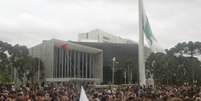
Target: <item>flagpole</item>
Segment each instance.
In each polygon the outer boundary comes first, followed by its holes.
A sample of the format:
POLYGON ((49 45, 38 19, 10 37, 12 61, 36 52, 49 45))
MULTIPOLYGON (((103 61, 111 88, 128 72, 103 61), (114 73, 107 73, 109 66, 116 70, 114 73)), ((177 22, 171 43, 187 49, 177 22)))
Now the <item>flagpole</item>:
POLYGON ((144 85, 146 84, 145 69, 144 53, 144 40, 143 25, 143 0, 138 0, 139 14, 139 44, 138 48, 139 52, 138 55, 139 53, 138 59, 139 57, 139 83, 140 85, 144 85))

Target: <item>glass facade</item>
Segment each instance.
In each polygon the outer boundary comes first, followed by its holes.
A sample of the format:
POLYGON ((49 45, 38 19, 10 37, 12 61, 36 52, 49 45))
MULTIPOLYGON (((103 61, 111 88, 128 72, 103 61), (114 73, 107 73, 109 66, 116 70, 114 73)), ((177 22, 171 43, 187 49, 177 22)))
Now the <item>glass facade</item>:
POLYGON ((66 50, 63 48, 54 47, 54 61, 53 78, 95 78, 95 59, 95 53, 90 53, 84 52, 73 50, 66 50))

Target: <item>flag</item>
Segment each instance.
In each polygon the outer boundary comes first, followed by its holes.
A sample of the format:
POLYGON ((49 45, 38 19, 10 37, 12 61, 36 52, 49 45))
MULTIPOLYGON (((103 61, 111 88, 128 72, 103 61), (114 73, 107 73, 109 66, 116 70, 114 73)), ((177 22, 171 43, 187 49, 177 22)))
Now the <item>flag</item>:
POLYGON ((143 20, 142 18, 143 24, 142 22, 143 26, 143 31, 147 40, 148 40, 148 43, 151 47, 153 44, 153 43, 157 41, 152 32, 151 27, 149 23, 148 17, 147 17, 145 13, 143 15, 143 20))
POLYGON ((62 47, 66 53, 68 50, 68 44, 66 43, 62 45, 62 47))
POLYGON ((54 45, 58 48, 61 48, 65 50, 63 51, 67 53, 69 49, 69 47, 68 43, 62 42, 62 41, 57 43, 54 45))
POLYGON ((81 89, 80 97, 79 101, 89 101, 89 100, 86 95, 85 91, 82 86, 81 89))

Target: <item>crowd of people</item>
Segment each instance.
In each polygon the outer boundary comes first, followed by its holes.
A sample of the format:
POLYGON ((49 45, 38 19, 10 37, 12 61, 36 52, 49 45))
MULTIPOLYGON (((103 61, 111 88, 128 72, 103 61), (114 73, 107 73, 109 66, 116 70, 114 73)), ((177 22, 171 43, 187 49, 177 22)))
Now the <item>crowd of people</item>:
MULTIPOLYGON (((90 101, 201 101, 201 87, 194 85, 171 86, 164 86, 164 85, 152 87, 154 86, 143 86, 143 87, 136 84, 130 85, 120 85, 112 86, 114 85, 106 86, 96 86, 95 84, 91 83, 85 83, 81 84, 85 90, 87 96, 89 100, 90 101)), ((0 85, 0 101, 79 101, 81 88, 80 90, 80 84, 77 84, 73 82, 65 82, 67 83, 62 83, 52 84, 54 83, 46 84, 42 83, 42 84, 27 83, 26 85, 22 85, 18 87, 16 87, 13 85, 0 85)))

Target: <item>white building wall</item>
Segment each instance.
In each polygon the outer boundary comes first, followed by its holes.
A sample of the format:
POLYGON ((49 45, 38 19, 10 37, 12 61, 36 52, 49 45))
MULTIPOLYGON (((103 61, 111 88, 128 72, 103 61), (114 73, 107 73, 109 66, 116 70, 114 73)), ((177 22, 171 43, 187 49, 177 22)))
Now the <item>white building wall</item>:
POLYGON ((133 41, 126 39, 116 36, 113 35, 106 32, 102 31, 98 29, 94 30, 93 30, 87 33, 82 33, 78 35, 78 41, 81 42, 96 42, 105 43, 103 42, 110 43, 134 43, 133 41))
POLYGON ((29 49, 30 56, 37 57, 37 58, 41 59, 44 64, 44 71, 46 80, 52 81, 56 81, 63 80, 63 81, 68 80, 80 79, 85 80, 94 80, 98 83, 102 82, 103 78, 102 71, 103 71, 103 67, 102 63, 103 59, 103 51, 99 49, 94 48, 73 43, 59 40, 53 39, 52 40, 42 41, 44 42, 29 49), (81 53, 84 54, 91 55, 95 57, 95 59, 93 59, 91 57, 91 60, 93 60, 93 67, 90 63, 90 58, 89 57, 85 56, 82 56, 82 58, 85 58, 85 60, 81 61, 81 53), (65 53, 63 48, 59 48, 60 44, 68 44, 68 53, 65 53), (85 68, 83 71, 86 71, 84 75, 86 75, 81 77, 81 73, 80 71, 81 65, 80 61, 84 62, 82 63, 85 68), (90 73, 94 75, 90 77, 90 73), (71 58, 74 60, 69 60, 69 58, 71 58), (70 74, 74 73, 73 74, 73 75, 70 74), (55 49, 57 48, 58 50, 55 49), (73 52, 74 54, 71 53, 73 52), (72 76, 67 76, 70 75, 72 76))
POLYGON ((54 57, 53 55, 54 51, 53 47, 54 45, 52 41, 48 41, 48 42, 46 41, 42 41, 44 42, 36 46, 29 49, 29 52, 31 56, 36 57, 42 60, 45 67, 45 71, 44 71, 46 79, 47 78, 48 78, 52 77, 53 73, 52 75, 53 71, 53 65, 54 57))

